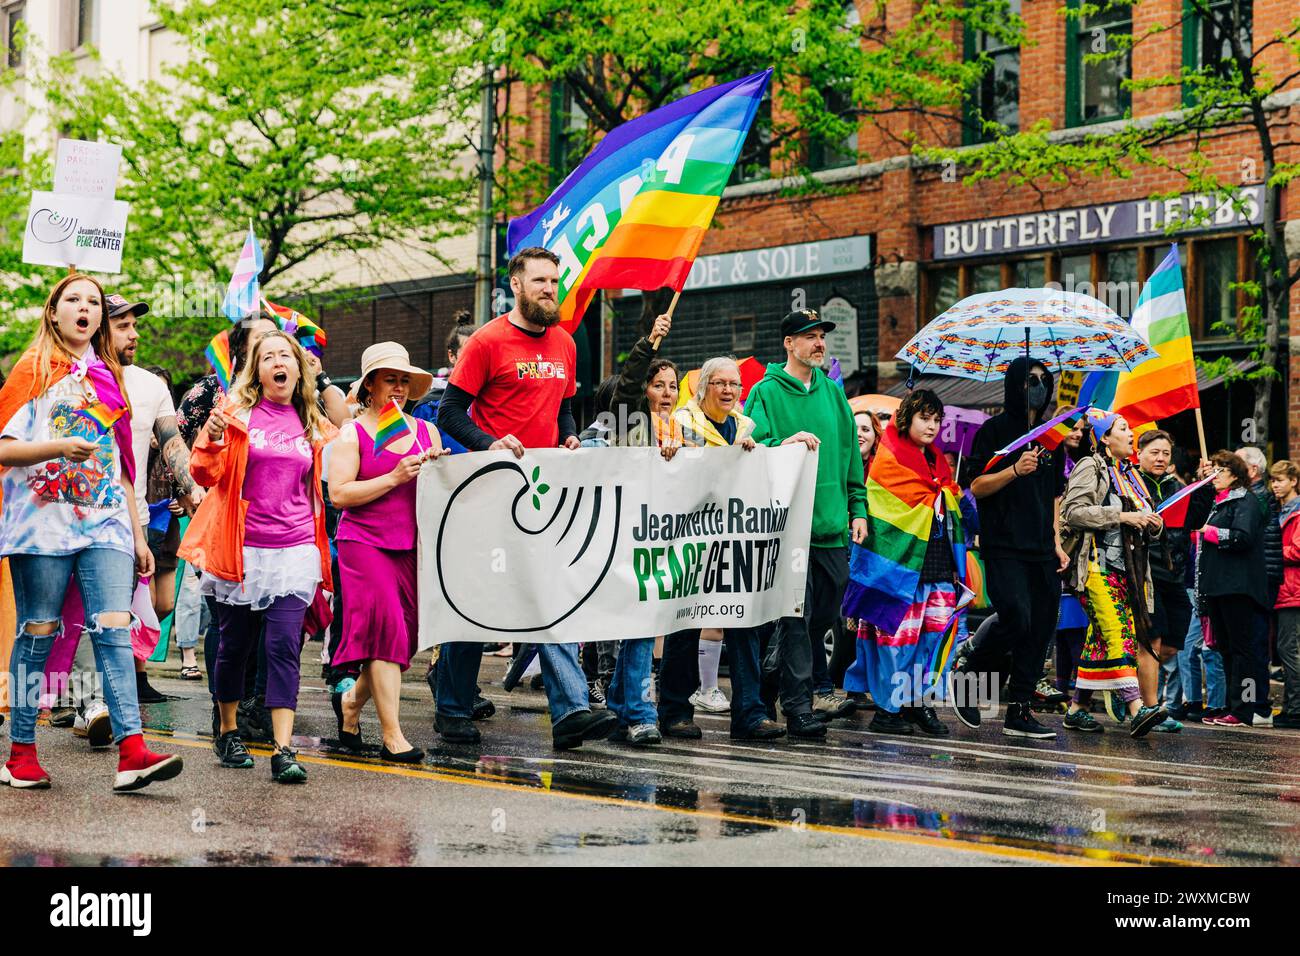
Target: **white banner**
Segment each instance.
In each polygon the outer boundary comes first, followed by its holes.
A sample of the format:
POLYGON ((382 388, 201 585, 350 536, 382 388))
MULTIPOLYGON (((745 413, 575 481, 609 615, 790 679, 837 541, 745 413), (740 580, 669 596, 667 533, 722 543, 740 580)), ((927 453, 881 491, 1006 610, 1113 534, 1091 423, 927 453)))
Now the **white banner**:
POLYGON ((25 230, 22 261, 29 264, 60 266, 75 266, 83 272, 121 273, 122 249, 130 204, 121 201, 34 191, 25 230))
POLYGON ((114 199, 122 150, 120 145, 108 143, 67 139, 60 139, 57 145, 53 192, 61 194, 73 194, 91 198, 114 199))
POLYGON ((668 463, 654 447, 531 451, 518 461, 507 451, 448 456, 424 466, 418 479, 420 648, 448 641, 563 643, 658 636, 689 628, 754 626, 802 611, 817 459, 802 444, 774 448, 683 449, 668 463))

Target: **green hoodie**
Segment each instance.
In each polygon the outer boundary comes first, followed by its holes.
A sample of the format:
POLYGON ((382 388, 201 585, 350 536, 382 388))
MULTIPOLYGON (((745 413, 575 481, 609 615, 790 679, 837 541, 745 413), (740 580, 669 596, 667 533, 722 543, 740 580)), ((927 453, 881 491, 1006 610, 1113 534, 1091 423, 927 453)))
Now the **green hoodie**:
POLYGON ((811 537, 811 546, 822 548, 846 547, 848 542, 848 525, 852 518, 866 518, 867 498, 853 415, 844 393, 823 371, 815 368, 809 389, 786 372, 782 364, 768 364, 765 377, 750 391, 743 410, 756 423, 752 438, 763 445, 776 446, 799 431, 808 431, 820 438, 811 537))

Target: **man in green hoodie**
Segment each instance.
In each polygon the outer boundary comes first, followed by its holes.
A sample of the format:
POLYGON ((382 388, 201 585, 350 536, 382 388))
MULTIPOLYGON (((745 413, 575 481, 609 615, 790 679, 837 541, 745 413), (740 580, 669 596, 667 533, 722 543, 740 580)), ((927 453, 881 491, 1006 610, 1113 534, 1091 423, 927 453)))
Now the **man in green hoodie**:
POLYGON ((822 370, 826 357, 826 333, 836 327, 810 310, 798 310, 787 315, 780 324, 788 361, 783 365, 770 363, 764 378, 752 389, 745 403, 745 412, 755 423, 753 437, 757 443, 772 446, 801 442, 819 453, 803 616, 782 618, 776 626, 773 642, 780 664, 780 699, 791 737, 825 737, 825 721, 853 712, 854 703, 834 694, 822 639, 839 614, 848 578, 848 539, 860 544, 867 535, 866 492, 853 415, 844 393, 822 370))

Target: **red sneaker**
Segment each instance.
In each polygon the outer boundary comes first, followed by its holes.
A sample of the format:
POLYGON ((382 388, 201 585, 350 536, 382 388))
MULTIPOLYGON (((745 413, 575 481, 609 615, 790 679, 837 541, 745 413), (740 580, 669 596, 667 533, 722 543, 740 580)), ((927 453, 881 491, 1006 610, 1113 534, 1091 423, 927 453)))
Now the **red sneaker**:
POLYGON ((1231 714, 1228 714, 1209 721, 1214 725, 1218 726, 1236 728, 1246 727, 1246 724, 1231 714))
POLYGON ((140 735, 133 735, 123 739, 120 745, 119 765, 113 788, 115 792, 127 792, 140 789, 154 782, 172 779, 182 772, 183 762, 180 756, 159 754, 148 750, 144 745, 140 735))
POLYGON ((38 762, 35 744, 22 744, 14 742, 11 747, 11 755, 9 760, 0 770, 0 783, 19 789, 49 789, 51 779, 38 762))

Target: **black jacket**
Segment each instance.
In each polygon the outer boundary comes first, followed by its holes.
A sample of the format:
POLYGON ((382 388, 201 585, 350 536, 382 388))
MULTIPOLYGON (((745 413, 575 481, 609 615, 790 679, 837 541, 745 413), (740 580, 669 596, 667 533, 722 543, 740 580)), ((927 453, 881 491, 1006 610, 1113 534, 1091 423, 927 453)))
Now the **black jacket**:
MULTIPOLYGON (((1016 478, 996 494, 976 499, 980 530, 980 553, 985 558, 1006 558, 1030 561, 1055 561, 1054 504, 1064 489, 1064 448, 1050 453, 1050 460, 1031 475, 1016 478)), ((1020 357, 1010 363, 1004 381, 1004 411, 983 424, 974 438, 970 461, 975 474, 980 474, 999 448, 1006 447, 1030 430, 1025 397, 1026 358, 1020 357)), ((1019 449, 1005 457, 992 474, 1013 467, 1024 449, 1019 449)), ((1047 389, 1052 392, 1052 380, 1049 372, 1047 389)))
POLYGON ((1280 505, 1265 480, 1261 479, 1254 484, 1250 490, 1266 511, 1266 523, 1264 531, 1264 553, 1268 584, 1272 592, 1276 593, 1283 581, 1284 571, 1282 548, 1282 533, 1279 519, 1280 505))
MULTIPOLYGON (((1153 578, 1161 582, 1180 584, 1184 582, 1190 550, 1190 533, 1203 527, 1213 506, 1215 493, 1212 484, 1208 483, 1191 494, 1186 520, 1181 528, 1166 528, 1166 533, 1150 541, 1149 554, 1153 578)), ((1141 475, 1155 506, 1179 491, 1184 485, 1172 472, 1158 478, 1141 470, 1141 475)))
POLYGON ((1198 599, 1229 596, 1248 596, 1264 610, 1270 609, 1265 572, 1265 512, 1253 494, 1247 493, 1216 503, 1205 523, 1220 528, 1218 544, 1202 541, 1198 558, 1197 589, 1198 599))

